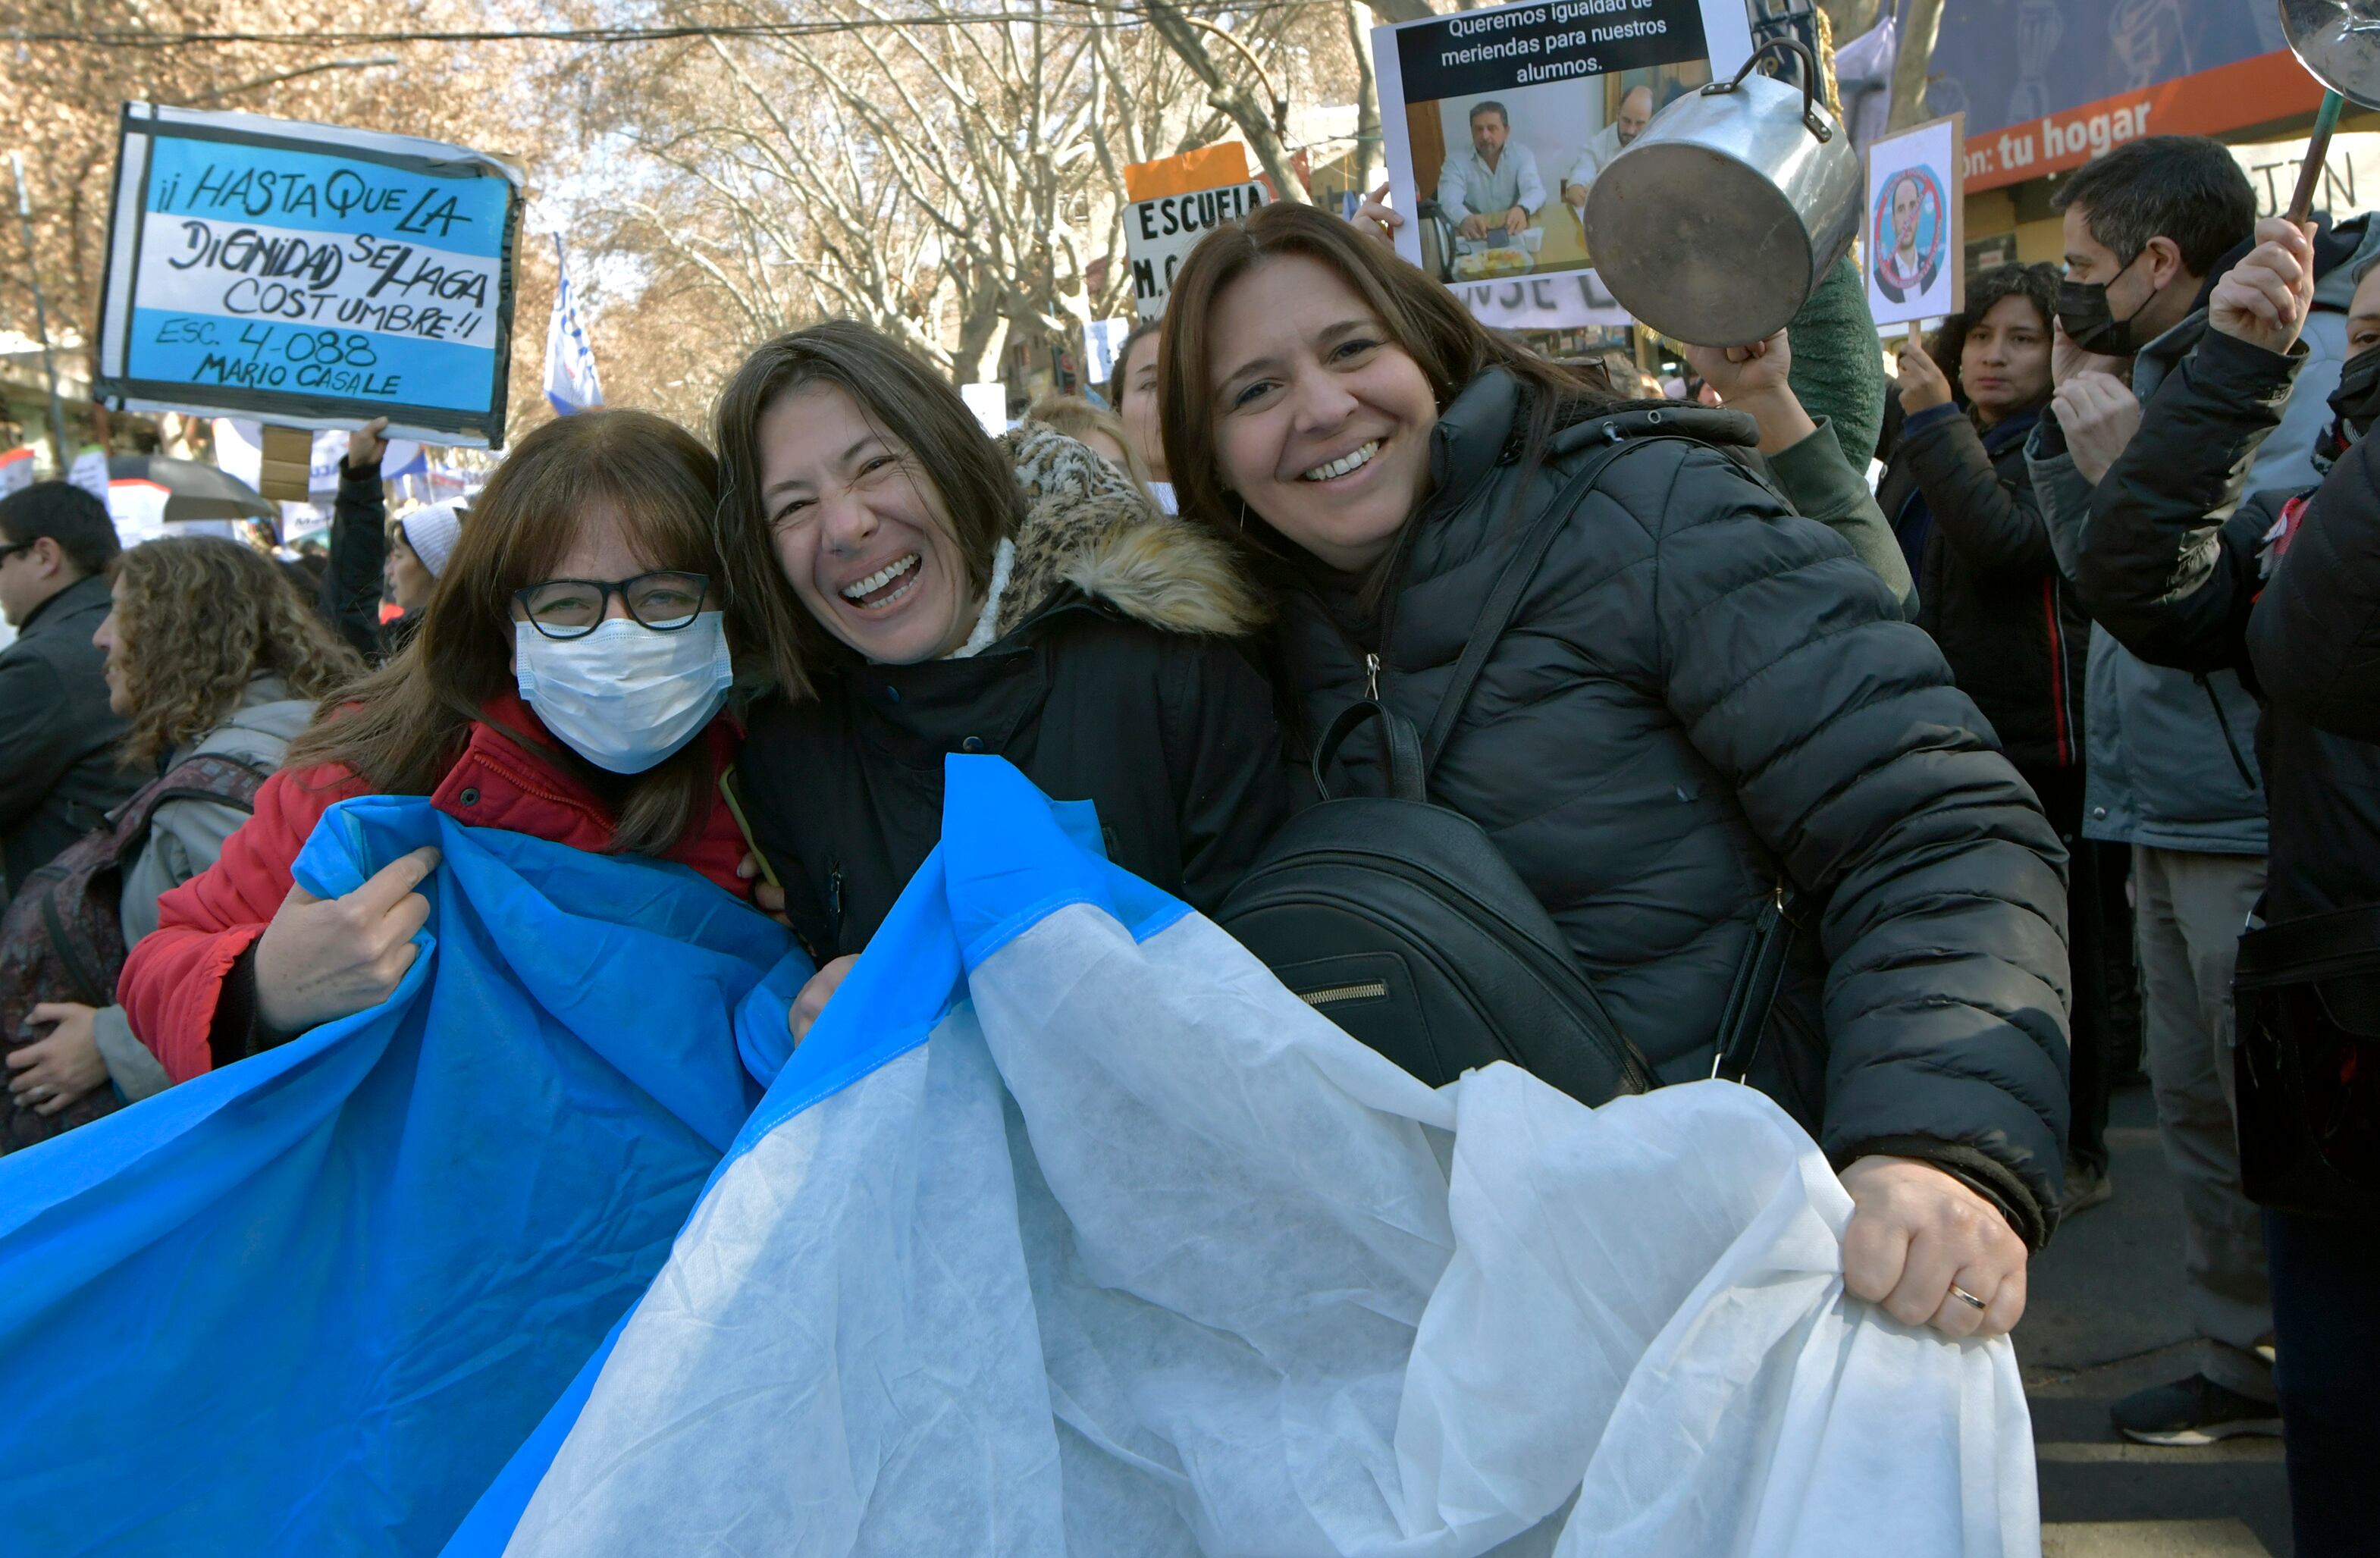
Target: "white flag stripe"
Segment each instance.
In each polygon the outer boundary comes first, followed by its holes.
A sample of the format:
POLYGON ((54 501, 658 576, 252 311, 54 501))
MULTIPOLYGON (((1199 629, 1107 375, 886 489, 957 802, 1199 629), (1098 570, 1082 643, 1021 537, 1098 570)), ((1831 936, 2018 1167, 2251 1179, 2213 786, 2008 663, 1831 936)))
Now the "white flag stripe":
POLYGON ((237 224, 152 213, 144 218, 141 308, 312 328, 360 330, 492 349, 496 343, 500 262, 397 239, 333 235, 251 223, 237 224))
POLYGON ((560 237, 557 233, 557 291, 547 339, 544 393, 557 413, 565 415, 602 406, 603 398, 591 346, 577 314, 560 237))

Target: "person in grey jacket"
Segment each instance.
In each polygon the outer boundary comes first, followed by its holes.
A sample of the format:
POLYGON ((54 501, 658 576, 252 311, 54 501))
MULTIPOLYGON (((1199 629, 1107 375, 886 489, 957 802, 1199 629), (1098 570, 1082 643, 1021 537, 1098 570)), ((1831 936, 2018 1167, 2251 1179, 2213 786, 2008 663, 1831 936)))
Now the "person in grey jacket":
MULTIPOLYGON (((1904 1321, 1961 1336, 2007 1331, 2022 1311, 2027 1253, 2054 1225, 2066 1121, 2064 850, 1934 647, 1843 540, 1799 515, 1714 444, 1754 444, 1751 419, 1722 410, 1620 405, 1480 326, 1451 294, 1343 223, 1284 203, 1217 229, 1176 277, 1161 355, 1166 442, 1184 514, 1257 552, 1275 586, 1286 688, 1317 731, 1367 694, 1427 729, 1493 585, 1536 520, 1560 526, 1447 737, 1430 782, 1434 799, 1479 822, 1547 908, 1611 1014, 1667 1083, 1710 1076, 1728 996, 1766 908, 1785 895, 1806 899, 1808 927, 1758 1040, 1748 1079, 1806 1126, 1837 1165, 1855 1207, 1845 1242, 1846 1287, 1904 1321), (1583 494, 1550 506, 1591 450, 1637 439, 1583 494)), ((1353 791, 1379 790, 1375 744, 1342 755, 1353 791)))
MULTIPOLYGON (((156 779, 198 754, 219 754, 267 776, 279 767, 288 743, 310 722, 318 703, 366 667, 268 559, 249 547, 218 538, 190 537, 152 541, 122 554, 105 612, 91 639, 104 661, 104 685, 123 735, 123 761, 144 780, 156 779)), ((131 1031, 121 1007, 55 1003, 33 1007, 33 1022, 51 1026, 39 1040, 8 1052, 9 1089, 18 1105, 46 1115, 59 1112, 93 1089, 112 1084, 128 1102, 148 1097, 169 1085, 163 1065, 131 1031)), ((118 915, 127 949, 158 927, 158 898, 214 865, 225 841, 249 820, 244 806, 195 797, 167 800, 155 809, 146 843, 123 875, 118 915)))
MULTIPOLYGON (((2256 702, 2235 671, 2218 660, 2155 664, 2123 646, 2103 623, 2093 629, 2087 694, 2085 836, 2131 844, 2146 1053, 2168 1159, 2184 1187, 2187 1296, 2204 1346, 2198 1373, 2127 1396, 2111 1410, 2118 1430, 2143 1442, 2190 1445, 2236 1434, 2278 1431, 2270 1365, 2259 1350, 2273 1324, 2261 1223, 2240 1187, 2233 1102, 2232 980, 2239 937, 2266 885, 2269 799, 2256 763, 2256 702)), ((2106 557, 2091 558, 2091 514, 2118 494, 2100 491, 2142 426, 2142 411, 2169 382, 2207 372, 2224 350, 2205 350, 2214 281, 2255 233, 2255 198, 2228 147, 2195 137, 2155 137, 2124 145, 2088 164, 2060 189, 2068 266, 2054 367, 2058 390, 2026 447, 2030 471, 2062 568, 2076 583, 2085 609, 2116 620, 2137 615, 2107 583, 2106 557)), ((2300 415, 2306 440, 2267 438, 2252 469, 2244 461, 2193 505, 2193 517, 2220 527, 2254 485, 2312 486, 2311 426, 2325 419, 2300 415)))
POLYGON ((105 505, 76 486, 55 481, 36 484, 0 501, 0 610, 20 636, 0 653, 0 906, 21 882, 91 828, 139 783, 118 767, 115 749, 126 727, 110 711, 91 632, 108 609, 107 569, 119 553, 118 540, 105 505))

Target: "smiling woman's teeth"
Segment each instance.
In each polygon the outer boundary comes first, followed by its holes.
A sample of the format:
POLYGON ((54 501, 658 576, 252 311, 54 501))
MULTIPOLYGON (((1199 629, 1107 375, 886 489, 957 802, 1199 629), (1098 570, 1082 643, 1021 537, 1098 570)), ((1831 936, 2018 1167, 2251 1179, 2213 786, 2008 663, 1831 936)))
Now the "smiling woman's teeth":
POLYGON ((1369 463, 1380 448, 1379 440, 1367 443, 1338 459, 1305 472, 1302 479, 1308 481, 1324 481, 1350 473, 1369 463))
POLYGON ((856 603, 865 603, 867 598, 909 573, 919 563, 919 555, 912 553, 863 579, 842 588, 841 594, 856 603))

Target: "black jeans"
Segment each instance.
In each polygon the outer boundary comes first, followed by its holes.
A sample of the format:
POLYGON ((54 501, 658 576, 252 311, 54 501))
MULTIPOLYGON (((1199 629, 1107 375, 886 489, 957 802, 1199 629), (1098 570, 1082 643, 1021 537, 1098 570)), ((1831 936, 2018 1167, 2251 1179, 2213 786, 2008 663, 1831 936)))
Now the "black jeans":
POLYGON ((2375 1489, 2380 1489, 2380 1222, 2302 1217, 2266 1210, 2265 1226, 2277 1339, 2276 1382, 2284 1426, 2295 1549, 2299 1558, 2333 1558, 2380 1553, 2380 1514, 2374 1514, 2375 1489))
POLYGON ((2130 971, 2130 956, 2114 961, 2107 943, 2113 931, 2129 934, 2129 925, 2109 926, 2109 871, 2113 873, 2114 895, 2119 902, 2130 850, 2082 838, 2084 770, 2078 766, 2059 769, 2021 768, 2021 774, 2034 790, 2046 817, 2070 852, 2068 903, 2071 992, 2069 1158, 2104 1174, 2109 1159, 2105 1140, 2113 1076, 2111 1043, 2115 1023, 2110 1009, 2110 965, 2130 971))

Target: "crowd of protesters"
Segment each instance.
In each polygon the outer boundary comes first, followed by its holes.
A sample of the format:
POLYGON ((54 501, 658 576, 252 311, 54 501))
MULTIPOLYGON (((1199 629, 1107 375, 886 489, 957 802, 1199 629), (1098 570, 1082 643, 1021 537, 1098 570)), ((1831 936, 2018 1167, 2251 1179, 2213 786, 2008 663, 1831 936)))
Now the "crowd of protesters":
MULTIPOLYGON (((354 435, 314 596, 236 542, 166 539, 121 554, 103 505, 56 481, 0 501, 0 603, 19 637, 0 658, 1 979, 103 870, 119 885, 77 992, 3 991, 13 1148, 386 1000, 412 961, 436 852, 418 851, 334 900, 294 884, 291 865, 327 808, 359 794, 419 794, 462 822, 678 861, 790 924, 819 968, 762 1071, 792 1052, 938 839, 946 754, 997 752, 1053 797, 1093 800, 1111 858, 1202 911, 1220 906, 1286 817, 1317 799, 1307 760, 1353 707, 1376 702, 1430 736, 1429 797, 1479 823, 1525 882, 1660 1083, 1707 1077, 1725 1053, 1821 1144, 1852 1196, 1845 1284, 1906 1322, 1957 1336, 2002 1334, 2023 1315, 2030 1253, 2108 1197, 2108 1093, 2138 1048, 2183 1200, 2194 1371, 2117 1404, 2117 1429, 2160 1445, 2285 1430, 2300 1551, 2363 1552, 2380 1404, 2380 1225, 2354 1187, 2370 1156, 2380 956, 2380 494, 2362 438, 2380 411, 2380 235, 2258 221, 2247 179, 2216 142, 2159 136, 2110 151, 2060 186, 2066 263, 1991 269, 1889 382, 1848 264, 1769 342, 1687 353, 1696 392, 1554 362, 1486 327, 1366 228, 1286 203, 1221 226, 1180 268, 1166 317, 1126 338, 1102 403, 1051 398, 1002 437, 892 340, 853 323, 818 323, 762 346, 730 377, 705 440, 648 413, 609 409, 553 420, 517 443, 474 501, 384 518, 377 425, 354 435), (2241 1150, 2242 1119, 2275 1100, 2244 1084, 2234 964, 2292 968, 2313 924, 2329 959, 2257 1011, 2334 1071, 2293 1084, 2327 1112, 2302 1133, 2345 1190, 2265 1194, 2241 1150), (1738 992, 1754 965, 1771 968, 1774 996, 1748 1008, 1738 992)), ((1375 727, 1336 745, 1333 785, 1378 794, 1391 739, 1375 727)))

